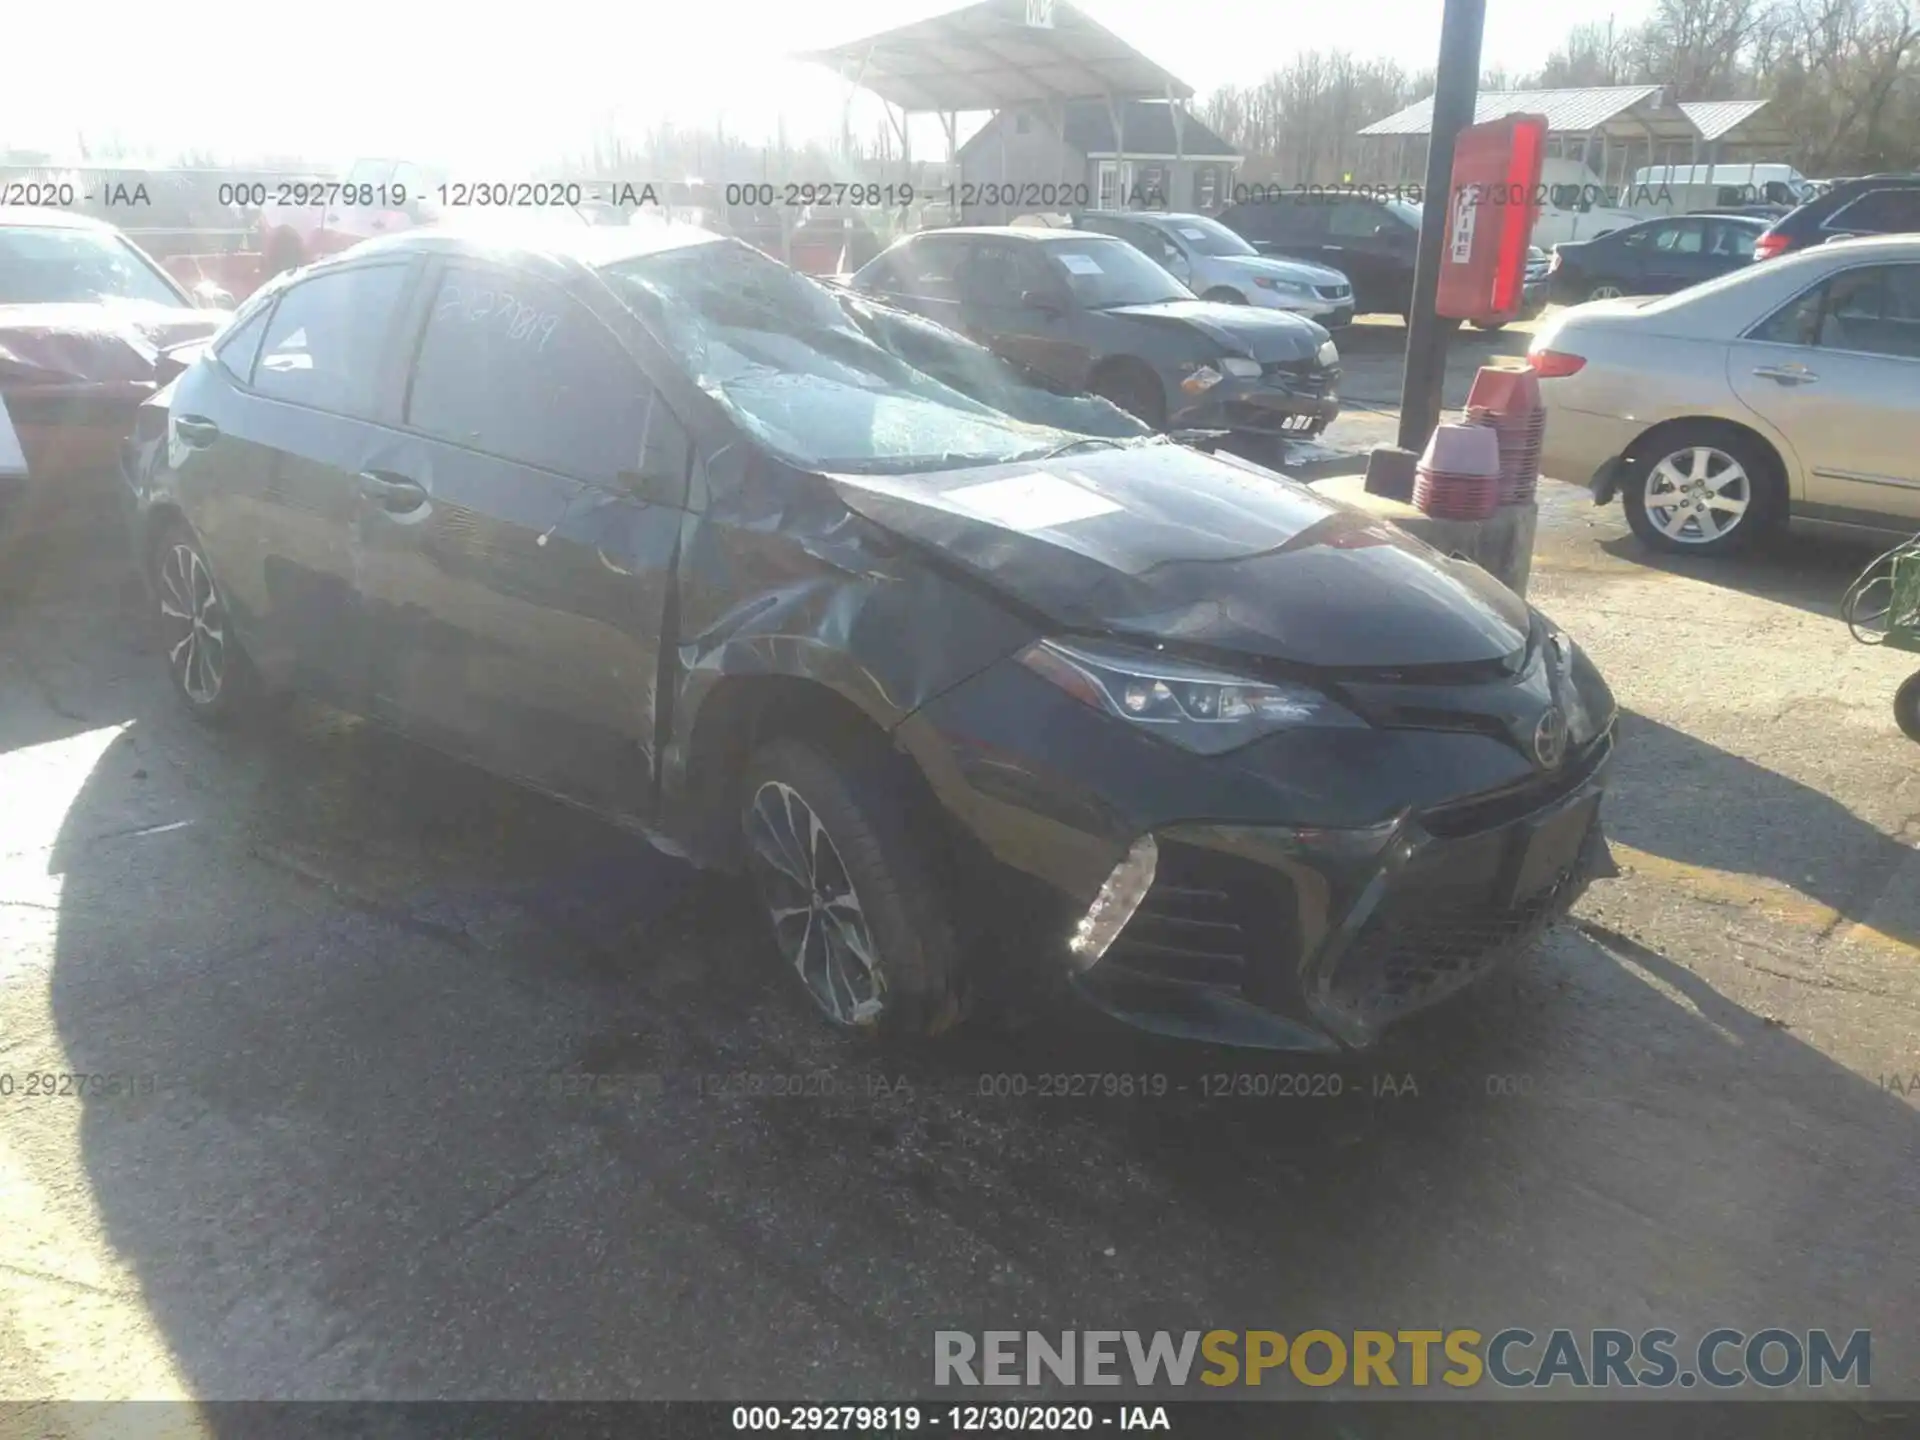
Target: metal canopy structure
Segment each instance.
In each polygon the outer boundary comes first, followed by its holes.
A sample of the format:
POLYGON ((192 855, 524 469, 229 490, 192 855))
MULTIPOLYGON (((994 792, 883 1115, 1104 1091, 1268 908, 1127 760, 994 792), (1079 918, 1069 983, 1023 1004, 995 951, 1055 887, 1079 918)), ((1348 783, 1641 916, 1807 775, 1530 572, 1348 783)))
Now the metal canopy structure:
POLYGON ((1064 0, 1037 6, 1026 0, 983 0, 971 6, 797 58, 823 65, 906 113, 947 113, 1049 105, 1077 99, 1193 98, 1192 88, 1064 0))
MULTIPOLYGON (((1650 134, 1659 141, 1689 142, 1700 134, 1681 107, 1662 105, 1662 86, 1646 85, 1480 93, 1477 97, 1473 123, 1481 124, 1513 114, 1537 113, 1547 116, 1549 133, 1572 134, 1604 133, 1616 139, 1644 140, 1650 134)), ((1424 136, 1430 131, 1433 101, 1429 97, 1358 131, 1361 136, 1424 136)))
POLYGON ((974 4, 831 48, 798 54, 796 59, 821 65, 881 99, 907 159, 911 159, 909 115, 938 113, 945 133, 948 166, 959 162, 958 116, 965 111, 1029 110, 1064 141, 1069 112, 1076 102, 1101 102, 1109 120, 1116 166, 1128 155, 1127 102, 1152 99, 1166 102, 1175 155, 1184 155, 1185 103, 1196 92, 1188 85, 1065 0, 980 0, 974 4))
MULTIPOLYGON (((1539 113, 1548 117, 1549 154, 1580 158, 1606 180, 1626 183, 1637 165, 1718 160, 1723 144, 1747 150, 1774 148, 1784 154, 1792 142, 1769 117, 1764 100, 1671 103, 1666 88, 1656 84, 1485 93, 1477 96, 1474 123, 1484 123, 1510 114, 1539 113)), ((1403 141, 1427 136, 1431 126, 1432 100, 1423 100, 1358 131, 1361 137, 1403 141)))

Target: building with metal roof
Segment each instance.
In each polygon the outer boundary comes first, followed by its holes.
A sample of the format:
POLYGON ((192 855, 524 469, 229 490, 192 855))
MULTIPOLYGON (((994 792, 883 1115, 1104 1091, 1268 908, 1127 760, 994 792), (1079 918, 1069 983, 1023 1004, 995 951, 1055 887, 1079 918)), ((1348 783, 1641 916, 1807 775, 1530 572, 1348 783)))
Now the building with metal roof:
MULTIPOLYGON (((1765 100, 1674 102, 1660 84, 1485 92, 1476 99, 1475 124, 1513 114, 1538 113, 1548 118, 1548 159, 1578 159, 1605 185, 1626 185, 1637 168, 1667 164, 1784 158, 1791 140, 1769 121, 1765 100)), ((1360 137, 1381 142, 1372 168, 1417 178, 1431 124, 1432 104, 1430 97, 1361 129, 1360 137)))
POLYGON ((1189 113, 1193 88, 1065 0, 980 0, 972 5, 796 58, 820 64, 881 99, 905 149, 911 113, 937 113, 946 132, 956 211, 969 223, 1003 223, 1024 212, 1059 211, 1121 204, 1150 191, 1172 208, 1215 208, 1226 201, 1241 156, 1189 113), (960 113, 994 111, 989 122, 962 147, 955 142, 960 113))

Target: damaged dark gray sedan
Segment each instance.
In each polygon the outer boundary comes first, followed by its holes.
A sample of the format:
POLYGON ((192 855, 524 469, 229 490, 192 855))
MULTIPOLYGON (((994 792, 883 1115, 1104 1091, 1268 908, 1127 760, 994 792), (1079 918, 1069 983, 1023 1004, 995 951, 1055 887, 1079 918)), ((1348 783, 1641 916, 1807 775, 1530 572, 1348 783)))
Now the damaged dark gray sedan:
POLYGON ((125 458, 133 538, 179 698, 209 721, 240 715, 272 691, 298 688, 634 828, 700 864, 750 871, 784 964, 835 1024, 901 1038, 949 1029, 978 987, 970 957, 993 956, 1150 1031, 1326 1053, 1358 1046, 1525 948, 1608 864, 1599 813, 1616 723, 1610 691, 1575 644, 1489 576, 1257 466, 1184 449, 1097 398, 1056 390, 925 318, 824 289, 739 242, 664 226, 573 229, 521 244, 426 230, 367 245, 271 285, 145 410, 125 458))

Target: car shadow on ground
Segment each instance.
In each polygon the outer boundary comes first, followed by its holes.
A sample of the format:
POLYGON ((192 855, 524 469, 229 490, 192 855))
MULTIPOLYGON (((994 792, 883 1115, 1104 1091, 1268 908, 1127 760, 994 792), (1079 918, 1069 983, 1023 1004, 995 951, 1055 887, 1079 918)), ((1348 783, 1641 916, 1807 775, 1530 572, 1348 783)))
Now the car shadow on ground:
MULTIPOLYGON (((1903 1288, 1883 1263, 1916 1156, 1915 1115, 1886 1093, 1625 938, 1563 927, 1533 962, 1409 1028, 1386 1053, 1333 1071, 1268 1057, 1185 1050, 1045 1013, 1019 1031, 903 1053, 868 1052, 828 1032, 794 997, 744 896, 598 823, 361 725, 299 709, 271 730, 207 739, 157 708, 105 749, 69 808, 48 867, 61 878, 50 994, 63 1071, 153 1078, 151 1093, 85 1099, 78 1126, 84 1174, 39 1176, 50 1191, 80 1184, 184 1380, 199 1397, 900 1397, 929 1394, 933 1331, 943 1328, 1160 1329, 1551 1325, 1892 1324, 1903 1288), (167 751, 191 826, 131 840, 115 829, 127 789, 167 751)), ((1665 748, 1706 771, 1738 764, 1639 721, 1627 747, 1630 769, 1665 748)), ((1728 791, 1759 807, 1818 801, 1821 835, 1845 831, 1831 804, 1751 776, 1728 791)), ((1628 783, 1613 811, 1647 845, 1667 837, 1657 797, 1628 783)))
MULTIPOLYGON (((1856 538, 1794 532, 1773 535, 1743 554, 1717 558, 1677 555, 1651 549, 1630 533, 1597 542, 1607 554, 1639 566, 1717 586, 1839 620, 1843 595, 1854 579, 1874 558, 1896 542, 1895 536, 1856 538)), ((1836 626, 1836 643, 1853 643, 1844 629, 1836 626)))
MULTIPOLYGON (((1689 865, 1737 875, 1765 877, 1820 902, 1844 920, 1863 921, 1912 854, 1911 844, 1884 832, 1830 796, 1646 716, 1629 712, 1621 717, 1620 744, 1623 757, 1609 799, 1611 836, 1638 850, 1689 865)), ((1920 932, 1897 922, 1891 938, 1920 947, 1920 932)), ((1920 813, 1909 820, 1920 830, 1920 813)))

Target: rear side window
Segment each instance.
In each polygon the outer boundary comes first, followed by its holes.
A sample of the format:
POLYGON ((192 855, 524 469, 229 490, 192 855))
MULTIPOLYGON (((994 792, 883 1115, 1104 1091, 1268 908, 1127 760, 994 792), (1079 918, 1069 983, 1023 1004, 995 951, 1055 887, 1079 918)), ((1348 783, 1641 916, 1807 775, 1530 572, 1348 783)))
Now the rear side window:
POLYGON ((1759 230, 1755 226, 1739 225, 1723 222, 1710 226, 1709 253, 1719 257, 1732 257, 1740 259, 1750 259, 1754 251, 1759 230))
POLYGON ((1920 230, 1920 187, 1899 189, 1885 189, 1870 191, 1839 210, 1827 221, 1827 228, 1874 233, 1898 233, 1920 230))
POLYGON ((1336 238, 1372 238, 1389 219, 1383 209, 1368 202, 1343 200, 1331 207, 1328 216, 1328 234, 1336 238))
POLYGON ((957 274, 965 254, 962 244, 952 241, 920 240, 891 252, 893 257, 886 275, 887 283, 904 293, 928 299, 957 300, 959 295, 957 274))
POLYGON ((326 272, 288 288, 272 312, 253 374, 253 387, 263 395, 345 415, 369 418, 374 412, 380 364, 404 286, 407 266, 396 264, 326 272))
POLYGON ((436 438, 502 458, 609 485, 638 465, 652 391, 636 365, 597 318, 557 289, 532 278, 455 265, 443 273, 429 312, 409 390, 407 424, 436 438))
POLYGON ((1859 267, 1836 275, 1784 306, 1753 333, 1758 340, 1898 358, 1920 360, 1920 264, 1859 267))
POLYGON ((1284 198, 1268 201, 1252 201, 1234 205, 1220 217, 1224 225, 1249 239, 1275 242, 1308 240, 1323 232, 1328 207, 1300 203, 1284 198))

